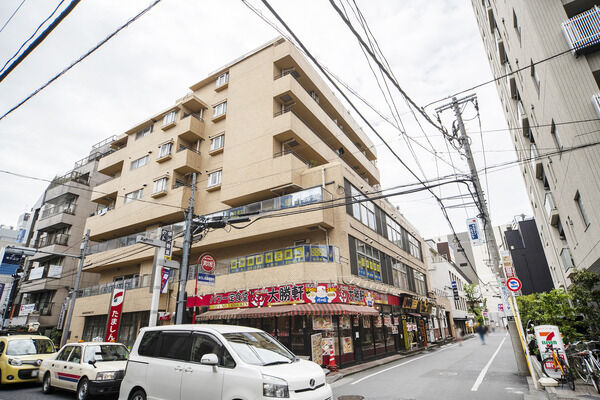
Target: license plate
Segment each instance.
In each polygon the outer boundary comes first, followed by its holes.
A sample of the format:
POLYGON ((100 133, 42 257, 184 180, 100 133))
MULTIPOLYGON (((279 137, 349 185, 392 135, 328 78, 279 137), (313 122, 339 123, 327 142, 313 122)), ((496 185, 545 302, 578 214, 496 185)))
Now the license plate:
POLYGON ((31 376, 33 377, 37 377, 38 376, 38 372, 40 371, 37 370, 35 370, 31 372, 31 376))

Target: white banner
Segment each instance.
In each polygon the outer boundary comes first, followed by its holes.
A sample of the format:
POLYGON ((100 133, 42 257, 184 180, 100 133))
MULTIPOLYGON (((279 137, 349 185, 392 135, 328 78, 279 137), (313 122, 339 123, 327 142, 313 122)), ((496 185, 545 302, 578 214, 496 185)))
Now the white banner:
POLYGON ((472 245, 479 245, 483 244, 483 240, 479 226, 479 219, 477 218, 471 218, 466 220, 469 235, 472 245))
POLYGON ((47 277, 52 278, 60 278, 62 274, 62 269, 64 268, 60 265, 50 265, 49 268, 47 277))
POLYGON ((29 304, 21 305, 20 307, 19 316, 25 316, 35 311, 35 305, 37 304, 33 303, 35 304, 29 304))
POLYGON ((29 275, 29 280, 40 279, 43 277, 44 269, 46 268, 42 267, 31 268, 29 275))

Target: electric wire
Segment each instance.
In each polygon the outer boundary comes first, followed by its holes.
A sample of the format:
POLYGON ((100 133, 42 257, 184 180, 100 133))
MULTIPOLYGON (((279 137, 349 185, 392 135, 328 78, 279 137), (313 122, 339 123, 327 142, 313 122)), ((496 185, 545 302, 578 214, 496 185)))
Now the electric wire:
POLYGON ((15 15, 19 10, 26 0, 22 0, 20 4, 18 6, 13 12, 7 20, 0 29, 0 33, 2 32, 15 15))

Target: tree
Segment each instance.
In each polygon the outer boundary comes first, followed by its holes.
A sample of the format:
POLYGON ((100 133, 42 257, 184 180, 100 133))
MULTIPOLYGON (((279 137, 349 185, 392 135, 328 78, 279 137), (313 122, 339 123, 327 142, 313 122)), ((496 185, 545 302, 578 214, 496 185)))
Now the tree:
POLYGON ((598 288, 600 281, 600 274, 586 270, 578 270, 571 276, 572 284, 569 290, 575 310, 582 318, 578 323, 582 331, 586 333, 588 339, 598 340, 600 336, 600 303, 600 289, 598 288))
POLYGON ((465 295, 467 299, 467 303, 468 311, 475 315, 475 320, 480 324, 484 324, 485 320, 482 314, 482 307, 481 309, 482 297, 476 292, 477 284, 466 284, 464 288, 465 295))

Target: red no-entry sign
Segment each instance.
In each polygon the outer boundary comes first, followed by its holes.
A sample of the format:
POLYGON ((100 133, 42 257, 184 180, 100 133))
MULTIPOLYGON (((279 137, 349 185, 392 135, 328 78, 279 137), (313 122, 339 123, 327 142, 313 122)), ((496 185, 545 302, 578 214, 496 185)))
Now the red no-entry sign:
POLYGON ((516 292, 520 290, 522 286, 521 281, 517 278, 511 277, 513 278, 509 278, 506 282, 506 285, 508 289, 514 292, 516 292))

